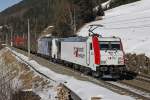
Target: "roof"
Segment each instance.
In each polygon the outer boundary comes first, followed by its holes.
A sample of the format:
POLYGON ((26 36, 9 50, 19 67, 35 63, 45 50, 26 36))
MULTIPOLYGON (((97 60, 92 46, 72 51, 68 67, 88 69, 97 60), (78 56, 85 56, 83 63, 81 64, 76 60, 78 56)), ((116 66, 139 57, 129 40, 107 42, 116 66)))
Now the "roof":
POLYGON ((77 36, 79 37, 73 37, 65 38, 63 42, 83 42, 87 41, 88 37, 83 37, 77 36))
POLYGON ((41 37, 37 40, 40 41, 51 41, 52 39, 52 37, 41 37))
POLYGON ((99 41, 120 41, 120 38, 118 37, 101 37, 100 36, 99 41))
MULTIPOLYGON (((89 37, 83 37, 79 36, 77 37, 72 37, 66 38, 62 41, 65 42, 86 42, 88 38, 89 37)), ((118 37, 99 37, 99 39, 98 37, 99 41, 120 41, 120 38, 118 37)))

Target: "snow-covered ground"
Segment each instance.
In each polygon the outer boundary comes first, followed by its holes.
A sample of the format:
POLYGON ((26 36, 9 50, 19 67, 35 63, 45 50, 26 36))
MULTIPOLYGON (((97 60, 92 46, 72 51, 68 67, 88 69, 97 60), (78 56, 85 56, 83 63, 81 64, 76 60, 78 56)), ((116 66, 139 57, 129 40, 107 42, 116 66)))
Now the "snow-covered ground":
POLYGON ((150 57, 150 46, 149 48, 150 42, 150 8, 149 3, 150 5, 150 0, 143 0, 132 3, 124 5, 107 11, 105 13, 106 15, 103 20, 96 21, 86 24, 77 34, 81 36, 87 36, 88 34, 89 25, 94 24, 101 24, 104 26, 95 30, 95 33, 98 33, 105 37, 113 36, 117 36, 121 38, 122 39, 125 51, 125 52, 130 53, 135 53, 139 54, 144 53, 148 56, 150 57))
POLYGON ((48 76, 52 79, 58 82, 64 82, 64 84, 78 95, 83 99, 81 100, 91 100, 91 97, 98 97, 103 98, 100 100, 133 100, 135 99, 131 97, 126 95, 121 95, 113 92, 107 89, 97 85, 90 82, 78 80, 73 77, 69 76, 63 75, 56 73, 49 69, 44 66, 41 65, 36 62, 37 61, 31 60, 29 62, 28 57, 27 57, 10 49, 11 51, 29 63, 33 66, 39 71, 44 74, 48 76))

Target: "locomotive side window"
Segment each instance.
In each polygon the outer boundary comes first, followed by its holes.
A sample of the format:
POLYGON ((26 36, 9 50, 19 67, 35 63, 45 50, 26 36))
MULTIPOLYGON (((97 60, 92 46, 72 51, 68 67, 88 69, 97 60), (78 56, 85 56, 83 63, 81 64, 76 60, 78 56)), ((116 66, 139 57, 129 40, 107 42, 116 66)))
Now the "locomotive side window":
POLYGON ((108 42, 107 40, 106 42, 102 41, 100 43, 100 49, 103 50, 121 50, 120 42, 118 41, 113 41, 115 42, 111 41, 108 42))
POLYGON ((109 50, 110 49, 109 42, 100 42, 100 49, 103 50, 109 50))
POLYGON ((111 42, 111 49, 114 50, 121 50, 120 42, 111 42))
POLYGON ((94 49, 92 47, 92 43, 90 43, 90 50, 94 49))

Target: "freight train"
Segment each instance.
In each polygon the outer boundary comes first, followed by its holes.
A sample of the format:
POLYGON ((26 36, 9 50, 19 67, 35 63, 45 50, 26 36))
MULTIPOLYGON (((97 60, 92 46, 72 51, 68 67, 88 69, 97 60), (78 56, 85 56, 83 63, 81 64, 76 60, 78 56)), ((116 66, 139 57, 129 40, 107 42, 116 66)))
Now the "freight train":
POLYGON ((125 59, 124 55, 125 56, 121 40, 119 37, 103 37, 97 34, 92 33, 91 28, 89 30, 89 36, 85 37, 78 36, 76 37, 60 38, 49 36, 43 36, 38 39, 37 44, 37 54, 48 58, 52 61, 56 63, 60 63, 80 71, 86 74, 91 74, 95 77, 108 78, 118 78, 122 75, 126 73, 125 59))

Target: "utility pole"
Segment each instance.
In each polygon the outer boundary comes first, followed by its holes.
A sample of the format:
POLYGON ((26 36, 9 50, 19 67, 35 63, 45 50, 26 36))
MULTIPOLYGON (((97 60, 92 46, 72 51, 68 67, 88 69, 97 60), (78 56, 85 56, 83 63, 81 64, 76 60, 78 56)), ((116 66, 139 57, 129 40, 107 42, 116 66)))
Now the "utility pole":
POLYGON ((74 21, 73 20, 74 23, 73 27, 75 28, 73 30, 75 35, 76 31, 76 16, 75 7, 74 9, 74 15, 73 19, 74 21))
POLYGON ((11 26, 11 48, 13 45, 13 37, 12 39, 13 35, 13 28, 11 26))
POLYGON ((28 18, 28 60, 30 60, 30 20, 28 18))
POLYGON ((5 37, 6 45, 7 47, 8 44, 8 36, 6 32, 6 39, 5 37))

